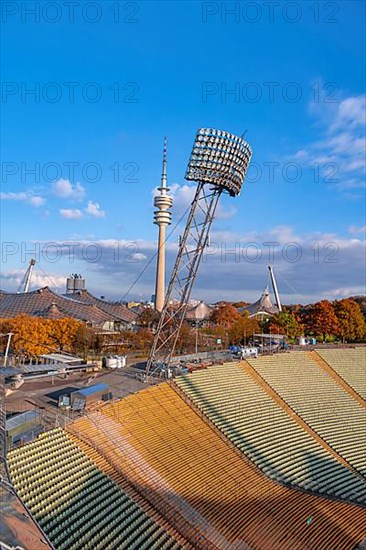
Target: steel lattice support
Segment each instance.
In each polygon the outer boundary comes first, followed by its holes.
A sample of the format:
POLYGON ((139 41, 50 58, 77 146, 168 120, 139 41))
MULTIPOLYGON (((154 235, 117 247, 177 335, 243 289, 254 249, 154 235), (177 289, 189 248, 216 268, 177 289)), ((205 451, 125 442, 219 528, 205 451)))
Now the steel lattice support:
POLYGON ((240 192, 250 160, 252 153, 250 146, 241 138, 227 132, 210 128, 199 128, 197 133, 185 176, 186 180, 198 182, 195 195, 191 207, 183 236, 180 241, 179 249, 151 350, 147 364, 146 371, 147 376, 159 368, 158 361, 168 366, 174 353, 181 327, 184 320, 193 286, 204 249, 208 242, 209 232, 221 193, 225 192, 232 196, 237 196, 240 192), (173 298, 177 298, 177 304, 170 303, 173 298))
POLYGON ((215 213, 219 198, 223 190, 222 188, 213 187, 200 183, 197 188, 188 217, 184 233, 181 239, 178 254, 167 291, 164 305, 160 318, 147 365, 147 375, 155 370, 154 362, 159 360, 168 365, 174 352, 181 327, 184 320, 193 285, 204 249, 207 245, 209 232, 215 213), (173 307, 170 303, 175 296, 179 303, 173 307))

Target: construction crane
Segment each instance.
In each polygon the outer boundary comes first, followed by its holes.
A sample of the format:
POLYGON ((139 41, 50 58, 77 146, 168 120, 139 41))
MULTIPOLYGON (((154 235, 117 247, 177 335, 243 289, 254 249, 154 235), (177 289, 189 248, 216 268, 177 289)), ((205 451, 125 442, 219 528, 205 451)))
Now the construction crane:
POLYGON ((146 378, 160 368, 158 364, 163 364, 167 370, 173 355, 188 306, 192 289, 197 273, 204 249, 207 245, 210 230, 221 194, 225 193, 235 197, 240 193, 252 154, 250 146, 242 138, 224 131, 207 128, 200 128, 197 132, 187 169, 185 179, 198 182, 195 194, 188 216, 184 232, 179 241, 179 248, 156 331, 146 367, 146 378), (176 306, 172 308, 171 301, 176 298, 176 306))
POLYGON ((274 294, 276 302, 276 305, 280 313, 282 310, 282 306, 281 304, 278 290, 274 273, 273 269, 271 265, 268 266, 268 267, 271 280, 274 294))
POLYGON ((23 287, 23 293, 27 293, 29 289, 30 284, 33 270, 35 263, 36 265, 36 261, 35 259, 31 259, 28 267, 21 282, 18 287, 17 292, 17 294, 21 292, 23 287))

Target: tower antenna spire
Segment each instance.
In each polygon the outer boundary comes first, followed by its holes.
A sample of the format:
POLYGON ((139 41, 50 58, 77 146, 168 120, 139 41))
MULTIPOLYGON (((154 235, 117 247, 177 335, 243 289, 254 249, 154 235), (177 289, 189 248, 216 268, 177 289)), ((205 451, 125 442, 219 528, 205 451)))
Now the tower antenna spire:
POLYGON ((163 189, 167 189, 167 138, 165 135, 164 140, 163 159, 162 164, 162 168, 161 185, 160 189, 163 190, 163 189))

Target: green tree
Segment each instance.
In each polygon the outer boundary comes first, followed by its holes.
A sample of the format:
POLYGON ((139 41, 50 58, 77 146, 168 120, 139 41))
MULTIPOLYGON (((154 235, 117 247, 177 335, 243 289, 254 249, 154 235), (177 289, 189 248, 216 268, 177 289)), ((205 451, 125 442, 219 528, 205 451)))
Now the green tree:
POLYGON ((270 321, 270 329, 272 333, 284 334, 287 335, 290 339, 294 339, 301 335, 303 331, 303 327, 301 325, 297 320, 295 314, 282 311, 276 315, 273 316, 270 321))

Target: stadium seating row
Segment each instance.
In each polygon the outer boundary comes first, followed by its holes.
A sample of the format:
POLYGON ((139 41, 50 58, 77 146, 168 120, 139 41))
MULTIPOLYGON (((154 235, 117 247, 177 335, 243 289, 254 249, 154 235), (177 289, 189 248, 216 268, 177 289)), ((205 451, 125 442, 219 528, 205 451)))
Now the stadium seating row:
MULTIPOLYGON (((249 375, 237 362, 209 368, 176 379, 176 383, 225 435, 268 476, 279 481, 323 494, 366 504, 366 483, 324 449, 317 441, 291 418, 249 375)), ((258 360, 252 362, 256 365, 258 360)))
POLYGON ((304 352, 294 352, 286 354, 278 354, 270 356, 261 356, 258 360, 248 359, 248 361, 265 380, 308 425, 341 456, 366 478, 366 410, 360 405, 346 392, 304 352))
POLYGON ((17 491, 57 550, 79 550, 89 548, 100 550, 122 548, 157 548, 176 549, 182 547, 111 479, 80 449, 66 432, 59 428, 42 434, 32 443, 11 451, 8 455, 8 464, 11 477, 17 491))
POLYGON ((100 447, 109 464, 121 469, 134 486, 141 484, 153 495, 159 492, 160 503, 156 498, 154 505, 164 507, 168 503, 176 510, 171 522, 181 526, 179 518, 187 519, 189 513, 191 523, 205 541, 195 544, 195 548, 241 548, 302 549, 309 546, 316 549, 352 548, 364 537, 365 508, 355 505, 327 499, 285 487, 272 481, 247 459, 236 452, 170 387, 165 382, 102 408, 100 413, 93 413, 75 422, 72 427, 74 435, 79 430, 81 440, 89 439, 92 452, 100 447))
POLYGON ((316 351, 320 357, 328 363, 336 372, 340 376, 366 401, 366 347, 358 347, 356 348, 330 349, 319 350, 318 348, 316 351))

